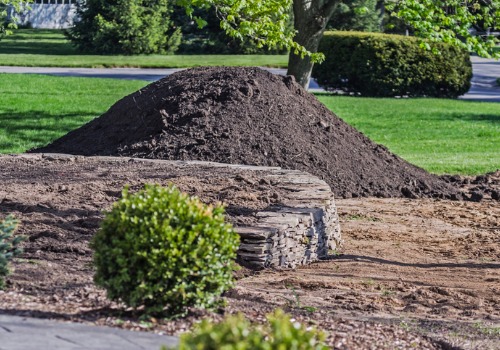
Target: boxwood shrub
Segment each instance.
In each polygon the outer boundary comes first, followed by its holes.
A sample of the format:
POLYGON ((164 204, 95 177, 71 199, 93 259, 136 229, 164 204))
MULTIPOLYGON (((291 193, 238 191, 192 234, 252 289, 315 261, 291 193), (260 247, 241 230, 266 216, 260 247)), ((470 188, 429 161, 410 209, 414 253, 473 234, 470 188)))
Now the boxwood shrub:
POLYGON ((97 233, 91 243, 94 253, 94 263, 96 267, 95 282, 106 289, 108 297, 112 300, 121 301, 133 308, 144 307, 147 314, 161 314, 178 315, 185 312, 189 306, 205 308, 214 306, 220 299, 220 295, 232 285, 232 277, 233 263, 239 243, 239 237, 225 220, 223 207, 206 205, 200 202, 198 198, 182 193, 173 185, 167 188, 156 185, 147 185, 135 194, 130 194, 127 187, 122 191, 122 198, 115 203, 111 211, 106 214, 97 233))
POLYGON ((326 55, 326 62, 314 66, 313 75, 321 86, 328 90, 340 90, 365 96, 385 97, 402 96, 425 96, 455 98, 469 91, 472 74, 472 68, 469 53, 464 50, 448 44, 423 41, 413 37, 373 33, 349 32, 326 32, 320 44, 319 50, 326 55))

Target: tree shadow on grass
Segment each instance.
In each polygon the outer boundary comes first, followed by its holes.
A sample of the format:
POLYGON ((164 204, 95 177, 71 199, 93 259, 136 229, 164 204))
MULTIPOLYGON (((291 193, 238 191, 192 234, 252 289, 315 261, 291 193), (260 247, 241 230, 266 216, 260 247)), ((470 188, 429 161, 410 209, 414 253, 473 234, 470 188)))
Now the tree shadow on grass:
POLYGON ((3 42, 0 48, 0 54, 14 55, 18 54, 33 55, 55 55, 59 56, 76 55, 80 55, 70 44, 62 42, 63 43, 28 42, 24 43, 14 42, 3 42))
POLYGON ((97 116, 98 113, 91 111, 81 111, 54 115, 45 111, 38 111, 34 110, 21 112, 13 110, 4 110, 0 115, 0 131, 4 136, 4 140, 0 140, 0 153, 7 153, 11 152, 12 148, 21 145, 26 145, 32 148, 46 145, 54 140, 83 125, 92 119, 92 116, 97 116))
MULTIPOLYGON (((500 124, 500 113, 496 115, 487 114, 471 115, 470 114, 462 117, 462 119, 468 120, 471 121, 475 121, 486 122, 494 124, 500 124)), ((500 110, 500 106, 499 104, 499 108, 500 110)))

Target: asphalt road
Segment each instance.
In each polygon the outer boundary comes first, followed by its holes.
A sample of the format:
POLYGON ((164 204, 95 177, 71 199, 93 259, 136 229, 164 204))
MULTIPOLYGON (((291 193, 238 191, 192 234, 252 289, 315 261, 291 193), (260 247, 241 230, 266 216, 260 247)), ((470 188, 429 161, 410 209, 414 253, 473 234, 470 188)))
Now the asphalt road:
MULTIPOLYGON (((93 77, 123 79, 134 79, 150 81, 156 81, 181 69, 151 69, 129 68, 56 68, 34 67, 12 67, 0 66, 0 72, 11 73, 20 73, 43 74, 59 76, 93 77)), ((468 93, 459 98, 469 100, 476 100, 492 102, 500 102, 500 87, 496 85, 496 78, 500 78, 500 62, 492 59, 485 59, 474 56, 471 58, 473 65, 473 73, 472 86, 468 93)), ((309 88, 310 91, 322 91, 315 81, 311 81, 309 88)), ((264 68, 273 73, 285 75, 286 69, 274 69, 264 68)))
POLYGON ((500 60, 486 59, 475 56, 471 56, 471 60, 473 65, 473 71, 472 86, 468 93, 459 98, 469 100, 477 100, 491 102, 500 102, 500 86, 497 86, 496 79, 500 77, 500 60))

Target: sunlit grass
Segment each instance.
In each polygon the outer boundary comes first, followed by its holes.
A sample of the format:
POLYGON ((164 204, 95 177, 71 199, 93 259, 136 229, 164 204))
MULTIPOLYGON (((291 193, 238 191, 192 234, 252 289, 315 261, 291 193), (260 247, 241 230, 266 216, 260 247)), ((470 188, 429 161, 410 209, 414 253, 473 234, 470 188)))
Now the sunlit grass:
POLYGON ((36 75, 6 74, 0 74, 0 153, 20 153, 32 148, 42 146, 91 120, 100 115, 119 99, 147 84, 143 81, 120 80, 108 79, 55 77, 36 75))
POLYGON ((500 103, 493 103, 440 99, 400 99, 358 98, 322 95, 317 97, 332 111, 376 142, 385 145, 393 152, 410 162, 438 174, 447 173, 476 174, 494 171, 500 168, 500 103))

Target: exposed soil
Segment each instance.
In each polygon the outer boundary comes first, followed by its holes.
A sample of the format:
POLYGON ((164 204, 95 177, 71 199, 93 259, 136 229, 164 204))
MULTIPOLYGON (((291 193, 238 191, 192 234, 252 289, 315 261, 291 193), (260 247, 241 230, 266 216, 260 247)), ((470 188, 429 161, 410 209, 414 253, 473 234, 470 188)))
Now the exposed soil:
POLYGON ((281 77, 257 68, 212 67, 181 71, 152 84, 119 101, 105 114, 47 146, 33 151, 87 155, 113 155, 176 160, 201 160, 241 164, 275 166, 306 171, 320 177, 330 185, 336 196, 345 198, 373 196, 380 197, 433 197, 457 199, 462 197, 457 189, 438 177, 410 164, 373 142, 337 117, 314 97, 296 84, 292 77, 281 77))
MULTIPOLYGON (((240 311, 257 322, 273 308, 282 307, 299 320, 327 331, 329 343, 336 349, 449 349, 453 347, 471 349, 500 349, 500 207, 496 201, 486 198, 479 203, 436 199, 392 199, 358 198, 337 200, 342 225, 344 248, 328 260, 292 271, 239 271, 236 287, 225 295, 229 305, 220 312, 230 313, 240 311)), ((130 184, 133 190, 148 182, 165 184, 172 182, 185 191, 211 203, 222 200, 228 204, 229 219, 235 224, 251 222, 253 213, 266 207, 273 198, 279 198, 272 185, 259 181, 259 172, 240 177, 230 169, 222 168, 216 172, 206 172, 200 167, 184 166, 169 168, 153 163, 145 165, 138 162, 94 162, 78 157, 64 161, 47 158, 40 160, 0 157, 0 218, 10 212, 22 221, 18 232, 27 236, 24 255, 13 263, 14 273, 8 279, 8 289, 0 294, 0 313, 52 318, 175 334, 187 330, 197 320, 208 317, 221 319, 220 313, 194 311, 189 317, 173 321, 155 319, 142 323, 136 314, 106 300, 104 291, 95 287, 92 281, 93 270, 88 242, 98 228, 102 211, 118 198, 123 185, 130 184)))
POLYGON ((231 163, 273 166, 307 171, 325 180, 337 196, 347 198, 337 202, 342 222, 344 248, 328 260, 292 271, 239 271, 237 286, 226 294, 228 305, 219 313, 194 311, 189 317, 173 321, 152 319, 149 323, 139 322, 139 314, 106 300, 104 291, 94 287, 89 241, 98 228, 102 211, 118 198, 123 185, 130 184, 133 191, 149 181, 164 184, 174 182, 180 189, 209 203, 223 200, 228 206, 228 217, 235 225, 252 223, 254 213, 280 200, 280 193, 269 183, 259 181, 258 172, 242 177, 227 169, 208 173, 199 167, 182 166, 168 169, 158 164, 97 162, 77 157, 67 161, 0 158, 0 215, 11 212, 23 221, 19 231, 27 236, 24 255, 14 263, 15 272, 8 280, 8 290, 0 293, 0 312, 63 319, 174 334, 184 331, 201 318, 221 319, 221 313, 242 312, 253 320, 261 321, 266 313, 281 306, 299 320, 327 331, 329 344, 335 349, 438 349, 443 348, 500 349, 500 172, 474 178, 434 176, 406 162, 346 124, 288 77, 276 76, 256 68, 218 68, 194 69, 177 73, 144 88, 118 102, 102 116, 36 152, 68 153, 78 155, 113 155, 160 159, 203 160, 231 163), (369 196, 414 198, 410 199, 351 198, 369 196), (462 197, 471 201, 450 201, 462 197))

